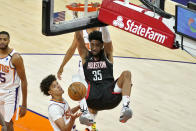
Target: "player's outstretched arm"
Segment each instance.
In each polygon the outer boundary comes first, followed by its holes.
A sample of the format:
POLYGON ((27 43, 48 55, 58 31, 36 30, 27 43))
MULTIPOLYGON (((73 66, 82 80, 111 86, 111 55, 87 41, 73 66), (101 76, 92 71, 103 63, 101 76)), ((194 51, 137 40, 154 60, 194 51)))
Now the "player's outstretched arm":
POLYGON ((77 106, 71 109, 72 114, 73 113, 76 113, 80 108, 80 105, 77 106))
POLYGON ((86 48, 84 40, 82 36, 82 31, 78 31, 74 34, 77 36, 75 36, 77 40, 77 46, 79 54, 82 59, 83 64, 85 61, 85 59, 88 54, 88 49, 86 48))
POLYGON ((58 79, 62 80, 61 79, 61 74, 62 76, 64 66, 65 66, 72 57, 76 49, 77 45, 77 41, 75 37, 75 36, 74 34, 74 39, 71 45, 67 51, 62 62, 61 66, 60 66, 58 71, 57 74, 58 79))
POLYGON ((101 27, 102 33, 102 37, 104 44, 104 50, 107 57, 109 61, 113 63, 113 48, 112 41, 111 41, 109 32, 107 27, 105 26, 103 27, 101 27))
POLYGON ((66 124, 63 117, 59 118, 60 119, 55 120, 55 124, 59 127, 61 131, 71 131, 73 126, 75 122, 75 118, 76 119, 82 114, 80 113, 75 113, 73 114, 67 111, 65 115, 67 116, 65 117, 70 117, 70 119, 69 123, 66 124))
POLYGON ((75 118, 74 120, 70 120, 68 124, 65 124, 64 118, 62 117, 56 120, 55 121, 56 126, 57 125, 60 130, 61 131, 71 131, 75 121, 75 118))
POLYGON ((23 61, 22 57, 18 54, 17 53, 13 55, 12 60, 13 65, 14 65, 19 76, 21 81, 22 93, 22 104, 21 109, 19 114, 21 118, 22 117, 26 114, 27 104, 27 82, 25 70, 23 61))

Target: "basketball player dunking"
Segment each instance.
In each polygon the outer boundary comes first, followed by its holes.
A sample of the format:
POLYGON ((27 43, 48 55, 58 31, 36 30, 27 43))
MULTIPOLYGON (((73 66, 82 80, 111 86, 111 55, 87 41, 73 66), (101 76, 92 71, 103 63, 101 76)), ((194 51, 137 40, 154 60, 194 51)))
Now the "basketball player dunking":
MULTIPOLYGON (((92 125, 94 123, 93 119, 90 114, 88 110, 87 104, 85 98, 83 98, 80 102, 81 111, 83 112, 82 116, 80 118, 80 123, 83 124, 87 125, 88 126, 92 125)), ((77 41, 75 37, 75 35, 74 34, 74 39, 71 46, 69 48, 65 55, 62 63, 58 71, 57 75, 58 79, 62 80, 61 79, 61 77, 63 70, 63 69, 67 62, 70 60, 74 53, 77 47, 77 41)), ((90 50, 90 43, 88 39, 88 34, 96 30, 101 30, 101 28, 97 27, 93 27, 95 28, 90 28, 82 31, 83 38, 85 42, 85 45, 88 50, 90 50)), ((74 82, 79 81, 83 81, 83 84, 85 79, 84 76, 83 69, 81 65, 81 60, 79 60, 79 69, 77 73, 78 74, 73 75, 72 80, 74 82)), ((87 85, 84 86, 88 87, 87 85)))
POLYGON ((129 108, 131 88, 132 88, 131 73, 130 71, 125 71, 121 73, 120 77, 116 80, 114 80, 113 73, 113 49, 112 42, 108 41, 108 37, 104 37, 109 35, 108 34, 107 28, 103 28, 103 32, 98 31, 94 31, 89 34, 89 38, 91 50, 90 52, 85 46, 85 42, 80 31, 76 32, 76 38, 78 41, 78 45, 77 45, 80 57, 81 57, 82 61, 85 78, 86 81, 88 85, 88 92, 86 97, 88 106, 90 112, 94 114, 101 110, 105 110, 115 108, 120 102, 122 98, 123 104, 119 120, 124 123, 129 119, 132 117, 132 110, 129 108))
MULTIPOLYGON (((73 55, 77 47, 77 41, 74 34, 74 39, 71 45, 67 51, 65 56, 59 69, 57 73, 57 78, 61 80, 61 76, 63 72, 63 69, 64 67, 71 58, 73 55)), ((83 112, 82 117, 81 115, 80 120, 81 124, 84 124, 89 126, 93 124, 93 119, 90 114, 88 110, 88 109, 85 98, 83 98, 80 102, 81 111, 83 112)), ((90 50, 90 43, 88 39, 88 34, 96 30, 102 31, 102 27, 96 27, 92 28, 89 28, 82 31, 82 35, 85 42, 85 45, 88 50, 90 50)), ((77 74, 75 75, 73 75, 73 79, 72 80, 73 82, 78 81, 84 81, 84 75, 82 66, 80 66, 81 60, 79 60, 79 70, 77 74)), ((100 4, 96 3, 91 3, 95 6, 97 6, 100 4)), ((74 12, 75 17, 77 18, 77 12, 74 12)), ((75 6, 77 5, 73 3, 73 6, 75 6)), ((108 39, 110 39, 109 37, 108 35, 108 39)))
MULTIPOLYGON (((105 42, 107 43, 111 43, 110 36, 107 27, 95 27, 93 28, 89 28, 85 30, 82 31, 82 35, 85 43, 86 48, 90 51, 90 49, 91 49, 89 40, 88 36, 91 32, 96 31, 102 31, 103 29, 103 34, 105 38, 105 42)), ((81 110, 83 113, 81 117, 80 118, 80 123, 88 126, 93 124, 94 123, 93 118, 94 120, 94 115, 92 115, 89 113, 87 105, 86 100, 84 97, 80 102, 80 106, 81 110)), ((77 47, 77 42, 76 37, 74 34, 74 39, 71 46, 69 48, 65 55, 62 63, 58 71, 57 75, 58 79, 61 79, 61 74, 62 76, 63 69, 67 62, 70 60, 74 53, 77 47)), ((73 75, 72 80, 74 82, 80 81, 81 82, 84 84, 86 84, 84 75, 82 66, 80 66, 81 60, 79 60, 79 70, 77 74, 75 75, 73 75)), ((96 6, 100 4, 99 3, 93 3, 95 7, 96 6)), ((77 17, 77 12, 75 12, 75 17, 77 17)), ((84 86, 88 87, 87 85, 84 86)), ((74 3, 73 6, 75 6, 74 3)))

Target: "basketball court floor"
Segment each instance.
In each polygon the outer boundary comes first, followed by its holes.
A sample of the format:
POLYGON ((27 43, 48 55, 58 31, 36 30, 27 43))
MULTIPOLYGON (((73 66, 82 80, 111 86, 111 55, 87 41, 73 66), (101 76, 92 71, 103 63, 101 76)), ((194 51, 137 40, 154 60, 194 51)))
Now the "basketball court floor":
MULTIPOLYGON (((196 131, 196 125, 195 123, 196 119, 196 59, 180 49, 174 50, 169 49, 146 40, 113 27, 109 25, 109 29, 114 48, 114 74, 116 79, 124 70, 131 70, 133 77, 133 88, 131 96, 131 107, 133 110, 133 118, 126 123, 123 124, 118 121, 122 104, 122 103, 115 109, 99 112, 96 118, 97 128, 101 131, 196 131)), ((64 34, 59 36, 53 36, 47 37, 41 34, 41 24, 42 0, 0 0, 0 31, 5 30, 9 32, 11 37, 10 46, 21 52, 24 60, 28 82, 28 108, 47 117, 47 106, 50 98, 42 94, 39 87, 41 80, 49 74, 56 74, 66 52, 73 40, 73 33, 64 34)), ((73 101, 68 97, 67 88, 71 82, 72 74, 77 73, 79 57, 77 51, 70 61, 64 68, 63 79, 59 81, 65 91, 64 96, 69 103, 71 107, 78 105, 78 102, 73 101)), ((83 131, 85 126, 79 124, 78 119, 76 123, 79 130, 83 131)), ((59 6, 65 5, 69 0, 59 0, 61 4, 59 6)), ((173 11, 173 8, 168 8, 167 10, 173 11)), ((33 127, 32 129, 27 129, 34 131, 33 127)), ((44 126, 50 126, 49 124, 44 126)))

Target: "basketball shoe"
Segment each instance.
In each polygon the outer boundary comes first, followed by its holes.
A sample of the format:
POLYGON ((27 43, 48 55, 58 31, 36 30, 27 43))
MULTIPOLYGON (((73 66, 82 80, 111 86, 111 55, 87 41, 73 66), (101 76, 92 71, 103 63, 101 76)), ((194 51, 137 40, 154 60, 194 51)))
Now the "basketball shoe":
POLYGON ((81 124, 88 125, 86 126, 91 126, 94 122, 93 118, 92 118, 90 113, 86 110, 83 110, 81 109, 82 114, 79 119, 80 123, 81 124))
POLYGON ((132 118, 132 111, 129 107, 129 103, 125 106, 123 105, 120 115, 120 117, 119 121, 123 123, 125 123, 128 119, 132 118))
POLYGON ((96 127, 96 122, 94 122, 91 127, 91 130, 88 128, 85 129, 85 131, 98 131, 98 129, 96 127))
POLYGON ((91 127, 92 129, 92 131, 98 131, 96 128, 96 122, 94 122, 91 127))

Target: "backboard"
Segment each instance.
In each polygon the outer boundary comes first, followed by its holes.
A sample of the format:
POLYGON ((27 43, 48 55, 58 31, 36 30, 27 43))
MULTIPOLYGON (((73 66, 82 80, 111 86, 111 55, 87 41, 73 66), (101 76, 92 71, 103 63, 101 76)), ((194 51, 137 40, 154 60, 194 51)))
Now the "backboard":
MULTIPOLYGON (((61 34, 73 32, 75 31, 93 27, 103 26, 107 24, 105 24, 99 21, 98 22, 97 16, 98 18, 98 7, 96 10, 95 8, 92 4, 90 0, 78 0, 67 2, 69 1, 51 0, 42 0, 42 34, 46 35, 47 36, 59 35, 61 34), (73 5, 73 3, 76 3, 77 5, 77 10, 73 5), (77 11, 78 17, 75 17, 74 15, 77 11)), ((96 1, 99 2, 101 5, 100 0, 93 0, 94 4, 96 1)))

